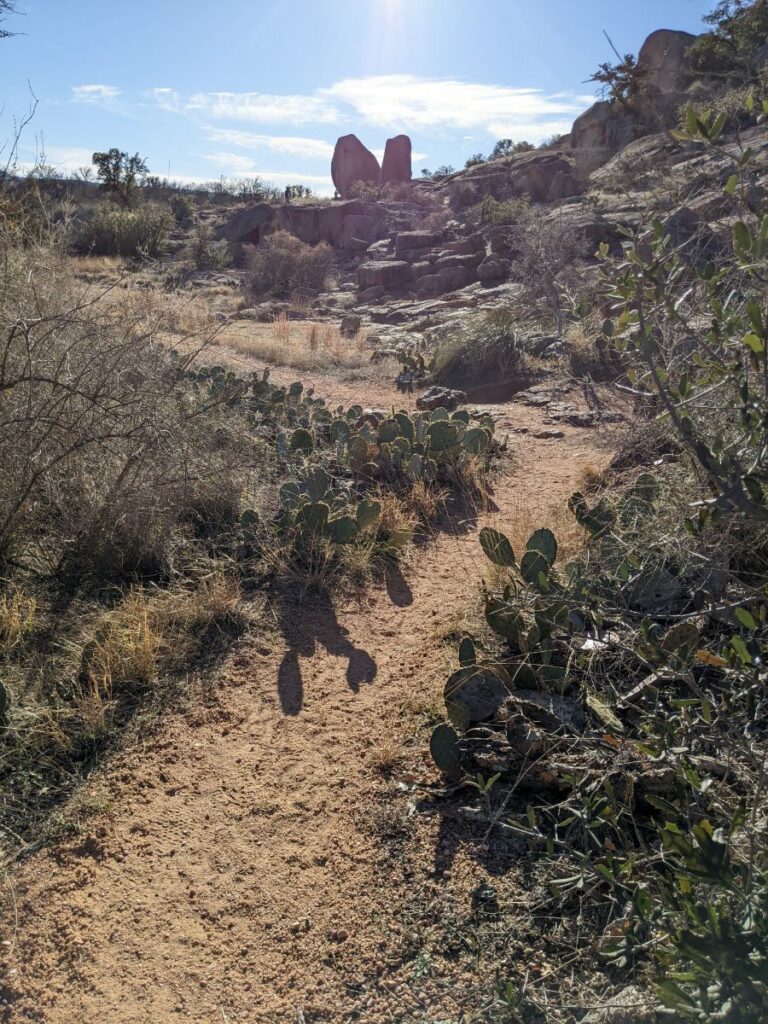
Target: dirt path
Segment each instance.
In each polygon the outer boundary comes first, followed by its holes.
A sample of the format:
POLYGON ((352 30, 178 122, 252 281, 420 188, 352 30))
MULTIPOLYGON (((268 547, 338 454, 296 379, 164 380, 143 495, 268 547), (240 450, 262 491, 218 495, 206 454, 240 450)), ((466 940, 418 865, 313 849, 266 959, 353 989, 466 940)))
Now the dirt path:
MULTIPOLYGON (((462 535, 441 535, 415 555, 410 570, 362 602, 283 608, 279 620, 265 621, 231 655, 216 679, 218 706, 194 714, 172 715, 145 748, 121 754, 88 785, 96 787, 108 810, 89 822, 90 833, 24 862, 7 884, 3 906, 8 974, 1 1020, 70 1024, 157 1024, 184 1021, 209 1024, 392 1021, 409 1005, 414 1014, 429 995, 401 992, 393 982, 401 880, 377 887, 381 823, 387 819, 377 763, 409 726, 408 701, 440 692, 449 654, 442 638, 472 598, 484 568, 473 525, 462 535)), ((597 431, 566 428, 562 440, 519 439, 512 472, 497 487, 494 521, 510 529, 552 521, 586 464, 603 466, 610 457, 608 438, 597 431)), ((502 409, 506 426, 540 425, 539 412, 512 405, 502 409)), ((422 877, 406 884, 425 884, 432 860, 427 848, 422 877)))

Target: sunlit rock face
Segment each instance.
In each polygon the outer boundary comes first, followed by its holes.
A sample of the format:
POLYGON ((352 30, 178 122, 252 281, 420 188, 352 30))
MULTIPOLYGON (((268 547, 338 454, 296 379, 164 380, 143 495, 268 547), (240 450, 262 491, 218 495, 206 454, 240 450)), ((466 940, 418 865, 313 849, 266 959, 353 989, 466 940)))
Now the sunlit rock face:
POLYGON ((387 141, 381 169, 381 184, 396 183, 406 183, 412 180, 412 146, 410 138, 405 135, 399 135, 387 141))
POLYGON ((337 141, 332 161, 331 172, 334 185, 341 198, 350 198, 353 185, 357 182, 379 184, 381 170, 377 159, 353 133, 342 137, 337 141))
POLYGON ((648 36, 640 50, 637 63, 643 72, 641 91, 655 90, 663 94, 683 91, 693 82, 694 74, 687 52, 698 36, 682 31, 660 29, 648 36))
POLYGON ((575 121, 571 134, 571 147, 576 153, 576 167, 580 173, 587 174, 604 164, 616 153, 639 137, 664 129, 674 122, 681 105, 691 98, 697 86, 696 73, 687 52, 698 36, 682 31, 660 29, 650 34, 642 45, 638 57, 637 93, 623 103, 615 100, 597 102, 575 121))

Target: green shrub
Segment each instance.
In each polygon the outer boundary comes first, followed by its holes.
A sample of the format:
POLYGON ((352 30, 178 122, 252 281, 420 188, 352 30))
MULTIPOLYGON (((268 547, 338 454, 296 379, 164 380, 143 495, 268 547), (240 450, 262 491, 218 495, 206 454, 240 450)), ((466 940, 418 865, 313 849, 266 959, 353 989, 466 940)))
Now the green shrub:
POLYGON ((108 205, 99 206, 91 219, 80 225, 76 241, 76 248, 81 252, 99 255, 134 257, 138 256, 154 258, 162 254, 166 246, 169 233, 173 225, 173 217, 168 209, 158 204, 147 203, 134 210, 116 209, 108 205))
POLYGON ((181 225, 186 223, 194 218, 196 210, 196 205, 193 199, 187 194, 181 192, 172 196, 170 200, 170 207, 177 224, 181 225))
POLYGON ((225 240, 215 241, 210 228, 207 224, 200 224, 196 226, 191 240, 186 250, 186 256, 193 269, 200 271, 220 270, 226 267, 230 260, 229 246, 225 240))
POLYGON ((283 297, 298 288, 322 289, 334 265, 333 251, 330 246, 322 242, 315 246, 308 245, 288 232, 278 231, 264 239, 257 247, 253 247, 246 258, 247 288, 254 295, 274 294, 283 297))

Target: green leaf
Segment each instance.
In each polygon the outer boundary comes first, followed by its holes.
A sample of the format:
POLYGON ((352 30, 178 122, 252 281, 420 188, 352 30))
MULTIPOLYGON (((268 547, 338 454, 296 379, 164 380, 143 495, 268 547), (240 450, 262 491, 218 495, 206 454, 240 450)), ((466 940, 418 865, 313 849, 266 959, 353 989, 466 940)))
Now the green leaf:
POLYGON ((687 104, 685 109, 686 127, 690 136, 695 137, 699 137, 699 122, 694 108, 691 104, 687 104))
POLYGON ((752 238, 748 228, 743 221, 739 221, 734 225, 733 232, 734 245, 737 250, 746 251, 750 250, 752 245, 752 238))
POLYGON ((729 178, 724 188, 724 192, 728 195, 733 195, 735 192, 738 185, 739 180, 738 175, 734 174, 729 177, 729 178))
POLYGON ((710 130, 708 132, 708 137, 710 141, 716 141, 721 135, 726 123, 726 115, 723 111, 716 119, 710 130))
POLYGON ((745 335, 742 339, 743 344, 751 350, 756 355, 761 355, 764 351, 764 344, 756 334, 750 333, 745 335))
POLYGON ((586 698, 586 703, 590 708, 607 726, 620 733, 624 732, 624 727, 622 723, 610 708, 594 694, 588 694, 586 698))
POLYGON ((757 630, 757 623, 751 613, 746 609, 742 607, 738 607, 734 609, 734 613, 739 622, 749 630, 757 630))
POLYGON ((746 665, 751 664, 752 658, 743 640, 740 636, 734 635, 731 639, 731 646, 743 664, 746 665))

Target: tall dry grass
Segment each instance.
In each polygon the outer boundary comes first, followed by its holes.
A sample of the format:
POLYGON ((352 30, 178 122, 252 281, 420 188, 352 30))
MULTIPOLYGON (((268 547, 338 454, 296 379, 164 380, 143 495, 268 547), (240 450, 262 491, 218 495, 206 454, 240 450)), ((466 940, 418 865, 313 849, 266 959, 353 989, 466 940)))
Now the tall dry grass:
POLYGON ((261 362, 307 370, 335 367, 360 368, 370 361, 370 350, 365 330, 352 337, 343 336, 337 324, 290 319, 287 313, 281 312, 272 323, 263 324, 248 322, 240 322, 225 326, 217 335, 217 343, 261 362))

